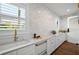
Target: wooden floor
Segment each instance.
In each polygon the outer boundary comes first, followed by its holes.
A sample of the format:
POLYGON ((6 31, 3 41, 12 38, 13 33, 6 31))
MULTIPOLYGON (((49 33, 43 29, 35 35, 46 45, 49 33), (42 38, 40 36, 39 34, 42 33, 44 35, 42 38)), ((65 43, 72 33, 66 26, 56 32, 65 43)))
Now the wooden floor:
POLYGON ((64 42, 63 44, 52 53, 52 55, 79 55, 79 45, 73 44, 68 42, 64 42))

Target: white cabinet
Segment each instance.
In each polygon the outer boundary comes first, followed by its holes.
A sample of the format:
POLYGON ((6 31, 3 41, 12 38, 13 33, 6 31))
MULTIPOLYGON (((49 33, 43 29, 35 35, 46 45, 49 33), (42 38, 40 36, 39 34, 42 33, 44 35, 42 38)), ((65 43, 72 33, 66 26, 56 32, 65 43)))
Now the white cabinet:
POLYGON ((55 37, 51 37, 48 41, 47 39, 47 54, 50 54, 55 50, 56 46, 56 38, 55 37))
POLYGON ((29 45, 31 46, 26 46, 17 50, 17 55, 33 55, 34 53, 34 45, 29 45))
POLYGON ((61 34, 60 34, 56 36, 51 37, 48 41, 47 39, 47 54, 50 54, 58 47, 66 40, 65 38, 65 34, 63 33, 61 34))
POLYGON ((36 55, 45 54, 47 51, 47 41, 46 41, 39 43, 35 44, 35 53, 36 55))
POLYGON ((5 53, 5 55, 16 55, 16 51, 13 51, 5 53))
POLYGON ((60 34, 57 38, 58 46, 59 46, 66 40, 65 33, 60 34))
POLYGON ((58 47, 66 40, 65 35, 65 33, 61 33, 61 34, 54 36, 51 37, 47 40, 40 42, 30 45, 22 47, 18 49, 11 51, 7 53, 4 54, 7 55, 39 55, 46 54, 50 54, 58 47))
POLYGON ((30 45, 28 46, 27 46, 17 49, 13 51, 11 51, 7 53, 4 54, 7 55, 34 55, 34 49, 35 45, 30 45))

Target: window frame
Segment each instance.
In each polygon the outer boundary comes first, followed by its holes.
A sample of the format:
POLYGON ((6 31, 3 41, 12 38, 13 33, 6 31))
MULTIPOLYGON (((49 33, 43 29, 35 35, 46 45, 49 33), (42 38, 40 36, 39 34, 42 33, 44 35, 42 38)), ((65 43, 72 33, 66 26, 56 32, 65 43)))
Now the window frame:
MULTIPOLYGON (((24 9, 20 7, 14 6, 18 8, 18 12, 16 12, 18 16, 16 16, 18 17, 9 15, 7 16, 7 15, 5 16, 10 18, 11 17, 12 19, 12 17, 17 19, 17 28, 11 28, 11 29, 8 27, 7 29, 5 28, 1 29, 0 27, 0 31, 1 30, 16 30, 14 29, 21 30, 25 29, 25 14, 24 13, 24 18, 21 17, 21 14, 22 10, 20 9, 23 9, 25 13, 25 9, 24 9), (24 23, 21 25, 22 22, 20 21, 24 21, 24 23), (22 25, 23 28, 21 28, 22 25)), ((1 3, 0 6, 0 22, 3 16, 4 18, 5 13, 2 17, 1 10, 1 3)), ((8 4, 11 5, 13 4, 8 4)), ((4 24, 4 26, 5 26, 5 25, 4 24)), ((15 26, 16 26, 16 25, 15 24, 15 26)))

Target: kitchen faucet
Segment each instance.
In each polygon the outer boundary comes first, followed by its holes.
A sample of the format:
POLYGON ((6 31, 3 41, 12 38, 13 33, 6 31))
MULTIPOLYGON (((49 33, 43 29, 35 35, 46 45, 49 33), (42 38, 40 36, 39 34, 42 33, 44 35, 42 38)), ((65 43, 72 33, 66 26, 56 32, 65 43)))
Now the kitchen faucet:
POLYGON ((17 41, 17 30, 15 28, 14 33, 14 41, 17 41))

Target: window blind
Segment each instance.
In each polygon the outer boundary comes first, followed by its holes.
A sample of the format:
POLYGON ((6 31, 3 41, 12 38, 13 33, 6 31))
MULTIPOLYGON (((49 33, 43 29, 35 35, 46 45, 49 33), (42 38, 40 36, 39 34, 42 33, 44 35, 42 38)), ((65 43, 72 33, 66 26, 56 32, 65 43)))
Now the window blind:
POLYGON ((20 29, 24 28, 25 20, 25 9, 21 8, 18 7, 10 4, 3 3, 1 4, 0 2, 0 30, 14 29, 20 29))

